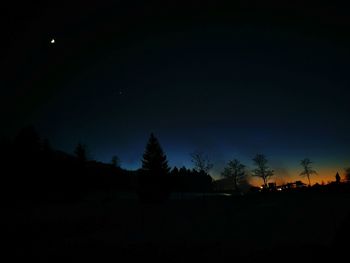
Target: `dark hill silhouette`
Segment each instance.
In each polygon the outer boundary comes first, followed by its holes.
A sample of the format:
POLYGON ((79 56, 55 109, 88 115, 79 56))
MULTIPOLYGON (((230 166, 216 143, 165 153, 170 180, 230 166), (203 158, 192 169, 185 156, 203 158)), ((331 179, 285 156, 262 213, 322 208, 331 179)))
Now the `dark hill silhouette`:
POLYGON ((12 140, 2 141, 0 149, 2 176, 5 228, 4 237, 12 258, 39 261, 61 262, 68 258, 82 261, 111 259, 125 261, 132 259, 144 260, 148 259, 166 261, 171 258, 182 262, 208 260, 213 261, 276 262, 317 261, 326 259, 333 262, 337 255, 347 256, 346 249, 348 245, 350 184, 338 182, 310 187, 297 187, 281 191, 255 191, 244 195, 220 196, 210 196, 188 199, 169 199, 170 192, 207 193, 213 191, 213 181, 209 174, 183 167, 169 170, 166 157, 155 137, 151 138, 151 146, 146 147, 143 170, 129 171, 112 164, 103 163, 52 149, 48 141, 40 139, 34 128, 26 128, 12 140), (141 194, 141 202, 131 198, 121 198, 121 193, 141 194))
POLYGON ((1 162, 3 182, 6 187, 4 193, 5 197, 14 202, 22 200, 35 200, 39 202, 46 202, 57 199, 74 200, 83 196, 92 191, 114 190, 117 191, 128 191, 132 190, 131 179, 133 173, 119 167, 115 167, 111 164, 106 164, 94 161, 88 161, 80 156, 71 155, 61 151, 53 150, 49 145, 47 141, 42 141, 37 133, 31 126, 22 130, 16 138, 1 145, 1 162))

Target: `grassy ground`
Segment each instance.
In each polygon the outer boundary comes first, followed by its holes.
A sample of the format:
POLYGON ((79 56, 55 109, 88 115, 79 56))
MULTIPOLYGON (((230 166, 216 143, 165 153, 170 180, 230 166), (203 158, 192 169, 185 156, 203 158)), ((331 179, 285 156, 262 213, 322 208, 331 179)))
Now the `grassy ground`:
POLYGON ((115 195, 99 194, 78 202, 70 203, 56 203, 48 205, 23 204, 10 208, 7 214, 6 233, 7 243, 14 258, 34 259, 38 261, 96 260, 105 261, 112 259, 134 260, 144 260, 149 259, 170 262, 228 260, 242 259, 254 262, 263 258, 275 261, 293 261, 303 259, 314 260, 332 258, 337 249, 336 245, 341 249, 347 245, 340 238, 344 229, 348 229, 350 194, 292 193, 277 193, 272 195, 256 195, 232 198, 228 197, 211 197, 188 200, 173 200, 160 204, 144 204, 132 199, 124 199, 115 195))

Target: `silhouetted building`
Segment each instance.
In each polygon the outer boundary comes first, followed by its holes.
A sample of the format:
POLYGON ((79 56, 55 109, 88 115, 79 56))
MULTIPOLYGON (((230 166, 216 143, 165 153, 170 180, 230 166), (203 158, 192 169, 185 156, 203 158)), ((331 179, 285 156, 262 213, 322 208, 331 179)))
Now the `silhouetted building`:
POLYGON ((307 184, 306 184, 301 181, 294 181, 296 182, 287 183, 283 185, 277 187, 277 189, 286 190, 296 189, 303 188, 307 186, 307 184))
POLYGON ((268 183, 268 189, 271 191, 273 191, 277 189, 276 187, 276 183, 268 183))
POLYGON ((307 186, 307 184, 306 184, 301 181, 296 181, 295 184, 295 188, 302 188, 307 186))

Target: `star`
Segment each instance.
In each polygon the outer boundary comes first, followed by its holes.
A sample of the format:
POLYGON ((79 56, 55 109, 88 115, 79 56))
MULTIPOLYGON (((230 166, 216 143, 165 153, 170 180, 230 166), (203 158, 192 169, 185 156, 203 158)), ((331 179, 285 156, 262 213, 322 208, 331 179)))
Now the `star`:
POLYGON ((55 42, 56 42, 54 38, 52 38, 50 42, 51 44, 55 44, 55 42))

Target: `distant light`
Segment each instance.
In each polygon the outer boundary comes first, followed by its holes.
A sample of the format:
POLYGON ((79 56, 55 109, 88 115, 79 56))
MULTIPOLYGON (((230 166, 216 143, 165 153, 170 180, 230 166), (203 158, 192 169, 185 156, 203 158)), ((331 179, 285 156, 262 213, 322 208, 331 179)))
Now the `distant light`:
POLYGON ((50 43, 53 44, 55 43, 55 39, 53 39, 55 38, 51 39, 50 43))

